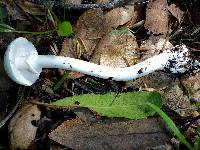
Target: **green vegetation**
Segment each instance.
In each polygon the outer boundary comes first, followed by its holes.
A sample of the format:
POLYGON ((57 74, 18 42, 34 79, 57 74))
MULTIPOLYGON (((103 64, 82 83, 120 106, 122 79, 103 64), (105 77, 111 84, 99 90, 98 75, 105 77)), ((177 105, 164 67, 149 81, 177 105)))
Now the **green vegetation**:
POLYGON ((53 90, 53 91, 57 91, 62 85, 67 78, 69 74, 69 71, 65 71, 61 79, 54 85, 53 90))
POLYGON ((155 111, 150 108, 147 104, 147 102, 152 103, 158 106, 159 107, 163 106, 162 105, 161 95, 157 92, 148 92, 140 91, 138 92, 132 92, 116 94, 117 93, 110 93, 101 95, 91 94, 87 94, 76 96, 71 97, 67 97, 65 98, 52 103, 51 104, 58 106, 65 106, 69 107, 73 106, 82 107, 86 107, 94 111, 103 116, 112 117, 122 117, 132 119, 140 119, 145 118, 149 116, 155 115, 155 111))
POLYGON ((193 149, 191 145, 186 139, 184 135, 182 134, 181 133, 175 124, 169 117, 169 116, 158 107, 155 105, 151 103, 148 103, 149 106, 158 113, 168 126, 178 138, 180 141, 181 142, 186 145, 188 149, 192 150, 193 149))
POLYGON ((58 25, 58 29, 57 32, 59 36, 63 36, 67 37, 73 34, 73 31, 71 23, 67 21, 64 21, 58 25))

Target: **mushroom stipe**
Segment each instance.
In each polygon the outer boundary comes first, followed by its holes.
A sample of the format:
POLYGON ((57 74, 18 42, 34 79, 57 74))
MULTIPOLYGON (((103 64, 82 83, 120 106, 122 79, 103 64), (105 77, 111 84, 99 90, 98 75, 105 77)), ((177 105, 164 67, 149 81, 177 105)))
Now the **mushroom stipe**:
POLYGON ((168 71, 171 73, 176 74, 184 73, 193 69, 198 69, 200 65, 199 61, 191 59, 190 53, 188 49, 185 45, 181 44, 169 49, 164 50, 163 52, 150 58, 149 58, 142 62, 129 67, 123 68, 113 68, 105 66, 99 65, 84 61, 72 58, 60 56, 48 55, 38 55, 37 51, 33 44, 23 37, 19 37, 10 43, 5 54, 4 59, 4 66, 7 73, 10 78, 14 81, 22 85, 29 86, 36 82, 39 77, 40 73, 42 72, 42 68, 58 68, 70 70, 80 72, 89 75, 105 79, 110 79, 118 81, 124 81, 133 80, 142 76, 144 76, 157 70, 161 70, 168 71))

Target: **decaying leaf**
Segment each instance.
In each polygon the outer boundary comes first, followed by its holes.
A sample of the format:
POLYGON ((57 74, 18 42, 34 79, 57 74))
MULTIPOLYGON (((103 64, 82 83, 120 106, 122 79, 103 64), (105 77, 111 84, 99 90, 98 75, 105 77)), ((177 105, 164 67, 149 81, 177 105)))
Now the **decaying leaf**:
POLYGON ((181 10, 177 5, 173 4, 169 6, 168 5, 168 9, 173 16, 176 17, 179 23, 183 20, 184 13, 185 12, 181 10))
POLYGON ((199 100, 200 94, 199 95, 200 90, 200 73, 196 73, 195 75, 192 75, 188 77, 189 76, 183 77, 182 77, 180 81, 181 81, 182 86, 184 87, 188 94, 190 98, 193 98, 197 100, 198 102, 200 99, 199 100))
POLYGON ((120 26, 124 25, 130 21, 131 21, 131 24, 135 23, 137 19, 137 13, 135 13, 134 6, 134 2, 130 2, 132 3, 125 5, 125 7, 114 8, 106 13, 104 12, 100 9, 91 9, 82 14, 77 22, 75 35, 79 38, 81 39, 85 49, 89 56, 90 55, 91 55, 96 46, 96 45, 102 37, 114 29, 115 29, 120 26))
POLYGON ((140 48, 145 48, 147 51, 144 53, 143 54, 141 58, 141 60, 144 60, 153 56, 160 53, 161 52, 166 49, 172 48, 173 46, 168 40, 161 35, 160 36, 152 35, 151 35, 148 40, 144 41, 142 41, 140 48))
POLYGON ((166 34, 168 32, 169 26, 168 28, 169 19, 167 7, 167 0, 156 0, 149 3, 148 3, 146 11, 146 18, 145 25, 144 25, 146 29, 147 29, 155 34, 166 34))
POLYGON ((91 9, 82 14, 77 22, 75 34, 78 38, 82 39, 82 41, 84 45, 86 52, 90 55, 91 55, 96 45, 103 36, 104 36, 108 29, 106 24, 105 23, 103 12, 101 9, 91 9))
POLYGON ((159 119, 152 118, 150 119, 131 121, 109 121, 102 123, 97 123, 89 124, 82 122, 78 119, 70 120, 64 122, 56 129, 49 134, 50 139, 68 147, 76 150, 83 149, 96 149, 100 150, 107 149, 144 149, 148 147, 150 149, 160 146, 166 145, 169 139, 167 132, 168 132, 162 124, 159 119))
POLYGON ((110 117, 121 117, 133 119, 139 119, 154 115, 155 112, 147 106, 147 102, 152 103, 161 107, 162 103, 161 96, 158 92, 144 92, 140 91, 138 92, 132 92, 116 94, 117 93, 110 93, 101 95, 91 94, 85 94, 71 97, 67 97, 65 98, 52 103, 53 105, 69 107, 72 106, 82 107, 86 107, 96 112, 100 115, 110 117))
POLYGON ((135 48, 138 47, 136 40, 136 39, 132 33, 127 29, 123 29, 121 30, 114 30, 102 38, 97 47, 95 50, 95 52, 92 57, 91 61, 95 63, 99 63, 100 61, 100 65, 108 66, 113 67, 126 67, 135 64, 138 60, 140 55, 136 54, 135 48))
POLYGON ((137 13, 135 13, 134 5, 134 1, 132 0, 130 0, 129 4, 122 7, 115 8, 111 10, 105 14, 105 23, 109 25, 107 26, 113 27, 111 28, 115 29, 119 26, 121 26, 125 24, 131 20, 132 20, 132 23, 135 23, 137 19, 137 13))
POLYGON ((170 74, 159 71, 157 71, 148 75, 137 79, 133 81, 126 82, 126 86, 123 88, 129 88, 129 87, 134 89, 138 89, 147 90, 147 91, 151 89, 152 90, 160 91, 165 89, 171 86, 171 84, 173 81, 174 80, 170 74))
POLYGON ((11 148, 14 149, 28 149, 29 145, 32 143, 35 138, 37 130, 36 124, 39 119, 40 119, 41 113, 37 106, 37 105, 28 104, 28 105, 23 106, 21 110, 20 110, 14 115, 9 124, 9 132, 11 148))
POLYGON ((70 38, 65 38, 63 44, 62 43, 62 48, 59 55, 62 56, 74 58, 78 57, 76 55, 75 49, 76 50, 75 44, 73 43, 75 43, 74 39, 70 38))
POLYGON ((184 95, 184 93, 182 89, 181 88, 180 82, 177 80, 173 82, 172 82, 170 87, 167 88, 164 93, 164 105, 170 109, 176 112, 180 115, 185 117, 190 115, 192 111, 191 109, 192 107, 190 103, 190 101, 187 95, 184 95))
POLYGON ((40 5, 26 1, 19 0, 15 0, 16 4, 22 9, 23 9, 24 12, 34 15, 43 15, 47 14, 45 12, 45 7, 42 5, 40 5))

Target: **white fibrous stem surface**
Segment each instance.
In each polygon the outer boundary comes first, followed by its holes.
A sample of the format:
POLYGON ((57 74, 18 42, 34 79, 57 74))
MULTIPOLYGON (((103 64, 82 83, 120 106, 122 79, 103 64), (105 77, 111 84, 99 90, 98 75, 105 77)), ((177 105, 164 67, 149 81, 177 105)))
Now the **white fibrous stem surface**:
POLYGON ((115 68, 99 65, 85 61, 77 59, 67 57, 50 55, 38 55, 37 51, 33 44, 24 38, 21 37, 14 40, 9 46, 5 54, 4 59, 4 63, 5 69, 7 73, 10 77, 12 79, 16 82, 23 85, 30 86, 38 79, 41 72, 43 68, 57 68, 70 70, 80 72, 89 75, 105 79, 110 79, 118 81, 124 81, 133 80, 139 77, 147 75, 157 70, 162 70, 177 74, 184 73, 193 69, 199 69, 200 65, 199 61, 194 60, 190 57, 190 53, 186 46, 182 44, 166 50, 159 54, 147 59, 144 61, 129 67, 121 68, 115 68))
POLYGON ((35 57, 31 57, 29 62, 29 66, 36 72, 38 69, 40 73, 41 68, 58 68, 70 70, 80 72, 89 75, 105 79, 110 79, 118 81, 126 81, 135 79, 139 77, 144 76, 157 70, 168 70, 172 73, 183 73, 188 69, 187 67, 188 65, 191 61, 188 50, 185 45, 179 45, 175 47, 167 50, 160 54, 152 57, 142 62, 137 64, 130 67, 122 68, 113 68, 99 65, 84 61, 72 58, 59 56, 49 55, 36 55, 35 57))

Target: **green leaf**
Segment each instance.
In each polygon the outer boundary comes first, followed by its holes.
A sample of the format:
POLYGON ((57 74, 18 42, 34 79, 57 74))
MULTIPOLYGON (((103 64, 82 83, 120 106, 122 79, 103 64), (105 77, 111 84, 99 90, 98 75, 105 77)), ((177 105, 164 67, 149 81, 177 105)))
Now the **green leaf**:
POLYGON ((57 31, 59 36, 68 36, 72 35, 73 31, 71 23, 67 21, 66 21, 62 22, 62 23, 58 25, 58 31, 57 31))
POLYGON ((121 117, 133 119, 140 119, 148 117, 146 116, 151 116, 155 114, 155 111, 149 108, 147 104, 147 102, 153 103, 154 104, 159 106, 157 107, 161 107, 162 104, 161 99, 161 95, 157 92, 145 92, 139 91, 141 92, 132 92, 116 94, 117 93, 111 93, 102 95, 88 94, 70 97, 65 98, 52 103, 53 105, 62 106, 75 106, 86 107, 98 113, 103 116, 112 117, 121 117))
POLYGON ((0 24, 0 32, 14 32, 15 30, 15 29, 8 25, 4 24, 0 24))
POLYGON ((160 109, 160 108, 155 105, 151 103, 148 103, 148 105, 158 113, 162 118, 168 126, 178 138, 180 141, 188 147, 188 149, 192 150, 192 146, 190 144, 186 139, 184 135, 182 135, 178 128, 176 126, 174 122, 169 118, 167 114, 160 109))
POLYGON ((67 78, 69 74, 69 72, 67 71, 65 71, 61 79, 57 82, 53 88, 53 91, 57 91, 62 85, 67 78))

